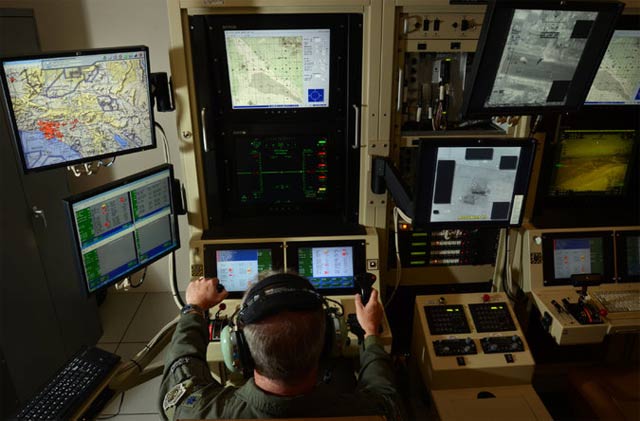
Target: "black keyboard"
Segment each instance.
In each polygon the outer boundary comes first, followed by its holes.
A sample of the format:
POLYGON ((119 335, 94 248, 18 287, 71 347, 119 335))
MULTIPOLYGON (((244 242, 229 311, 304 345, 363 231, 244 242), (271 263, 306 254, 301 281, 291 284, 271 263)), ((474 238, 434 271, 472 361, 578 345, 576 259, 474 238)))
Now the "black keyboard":
POLYGON ((21 420, 56 420, 69 419, 112 371, 120 360, 119 356, 95 347, 90 347, 82 351, 66 364, 41 391, 22 408, 13 419, 21 420))

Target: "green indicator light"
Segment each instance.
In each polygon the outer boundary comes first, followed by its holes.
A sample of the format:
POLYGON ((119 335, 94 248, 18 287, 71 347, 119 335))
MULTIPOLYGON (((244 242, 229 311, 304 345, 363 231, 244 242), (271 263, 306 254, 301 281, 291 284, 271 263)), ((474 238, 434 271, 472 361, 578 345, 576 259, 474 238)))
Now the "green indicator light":
POLYGON ((427 233, 412 233, 412 237, 427 237, 427 233))
POLYGON ((417 256, 426 255, 426 252, 411 252, 412 257, 413 256, 417 256))
POLYGON ((500 309, 498 307, 494 306, 491 307, 492 310, 495 310, 500 309))
POLYGON ((455 310, 451 309, 446 309, 447 312, 452 312, 455 310))
POLYGON ((414 242, 416 243, 411 243, 411 246, 425 246, 428 244, 425 242, 414 242))
POLYGON ((426 261, 422 260, 418 261, 410 261, 410 264, 413 265, 422 265, 426 263, 426 261))

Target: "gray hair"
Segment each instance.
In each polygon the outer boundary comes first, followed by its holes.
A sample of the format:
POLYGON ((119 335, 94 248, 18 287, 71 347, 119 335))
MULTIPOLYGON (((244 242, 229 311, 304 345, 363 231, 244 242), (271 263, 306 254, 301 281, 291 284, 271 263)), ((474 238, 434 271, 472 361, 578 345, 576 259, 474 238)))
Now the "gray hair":
MULTIPOLYGON (((285 310, 252 324, 244 326, 243 331, 257 371, 264 376, 276 381, 295 381, 303 378, 312 370, 317 367, 323 348, 325 337, 325 311, 321 308, 313 311, 293 311, 285 310)), ((243 302, 259 284, 259 282, 251 287, 245 294, 243 302)), ((260 276, 261 281, 266 277, 260 276)))

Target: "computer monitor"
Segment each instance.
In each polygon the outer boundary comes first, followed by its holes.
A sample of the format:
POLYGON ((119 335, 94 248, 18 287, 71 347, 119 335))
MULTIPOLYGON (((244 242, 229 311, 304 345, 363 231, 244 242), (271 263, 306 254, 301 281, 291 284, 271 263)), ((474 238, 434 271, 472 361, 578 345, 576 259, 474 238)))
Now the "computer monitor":
POLYGON ((355 275, 366 272, 365 260, 366 253, 364 241, 356 240, 340 241, 287 242, 287 265, 301 275, 309 279, 319 292, 326 295, 353 294, 355 286, 354 280, 355 275))
POLYGON ((78 260, 78 266, 87 291, 91 293, 109 286, 142 269, 180 247, 177 219, 173 202, 173 166, 166 164, 133 175, 86 192, 65 199, 68 212, 74 246, 78 260))
POLYGON ((601 231, 599 232, 580 232, 546 233, 542 235, 543 273, 545 286, 566 285, 572 285, 571 276, 585 274, 598 274, 603 276, 603 282, 614 282, 613 251, 613 231, 601 231))
POLYGON ((595 78, 592 84, 584 105, 595 106, 640 106, 640 59, 640 17, 636 15, 622 15, 617 23, 615 31, 610 41, 595 78))
POLYGON ((576 110, 583 104, 613 31, 615 22, 624 7, 622 3, 554 1, 491 1, 488 5, 470 79, 466 87, 463 108, 463 115, 477 116, 539 114, 545 112, 564 112, 576 110))
POLYGON ((616 231, 616 238, 617 272, 617 277, 619 282, 640 282, 640 231, 636 230, 634 231, 616 231))
POLYGON ((415 192, 413 225, 417 227, 440 228, 470 226, 498 227, 519 226, 522 220, 536 142, 528 139, 422 139, 419 146, 419 163, 413 190, 415 192))
POLYGON ((231 99, 233 110, 246 109, 307 108, 329 106, 330 56, 330 39, 331 33, 330 28, 298 29, 260 29, 224 30, 231 99))
POLYGON ((205 268, 205 276, 218 278, 232 298, 238 298, 253 284, 259 280, 260 273, 273 270, 277 271, 284 269, 284 255, 282 243, 252 243, 248 244, 227 243, 223 244, 208 244, 204 246, 205 268))
POLYGON ((332 206, 328 199, 335 196, 338 182, 334 173, 338 173, 337 165, 330 155, 331 149, 325 136, 303 136, 295 137, 275 136, 256 139, 240 137, 235 144, 235 171, 234 184, 230 186, 235 195, 234 200, 229 206, 236 205, 235 213, 256 212, 246 205, 286 209, 296 213, 303 207, 309 210, 328 208, 332 206))
POLYGON ((620 196, 626 193, 631 173, 634 168, 633 161, 636 134, 634 130, 560 130, 555 147, 555 158, 550 167, 551 171, 551 178, 548 188, 547 194, 551 197, 582 196, 620 196))
POLYGON ((144 46, 125 47, 60 52, 0 59, 0 81, 3 86, 11 123, 24 171, 30 172, 104 159, 155 147, 154 119, 150 91, 148 48, 144 46))

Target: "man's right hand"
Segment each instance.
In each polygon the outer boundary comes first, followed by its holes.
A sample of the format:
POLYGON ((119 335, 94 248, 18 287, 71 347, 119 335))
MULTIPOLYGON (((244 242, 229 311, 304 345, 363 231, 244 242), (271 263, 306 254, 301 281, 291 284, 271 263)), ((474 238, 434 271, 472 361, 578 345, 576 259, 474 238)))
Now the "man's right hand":
POLYGON ((186 292, 186 303, 196 305, 206 311, 223 301, 228 296, 228 292, 225 288, 220 292, 216 289, 219 282, 218 278, 207 278, 201 277, 189 283, 186 292))
POLYGON ((382 322, 383 316, 383 308, 378 299, 378 291, 372 287, 370 299, 365 307, 362 303, 361 294, 355 294, 355 305, 357 320, 364 331, 366 336, 378 334, 378 329, 382 322))

